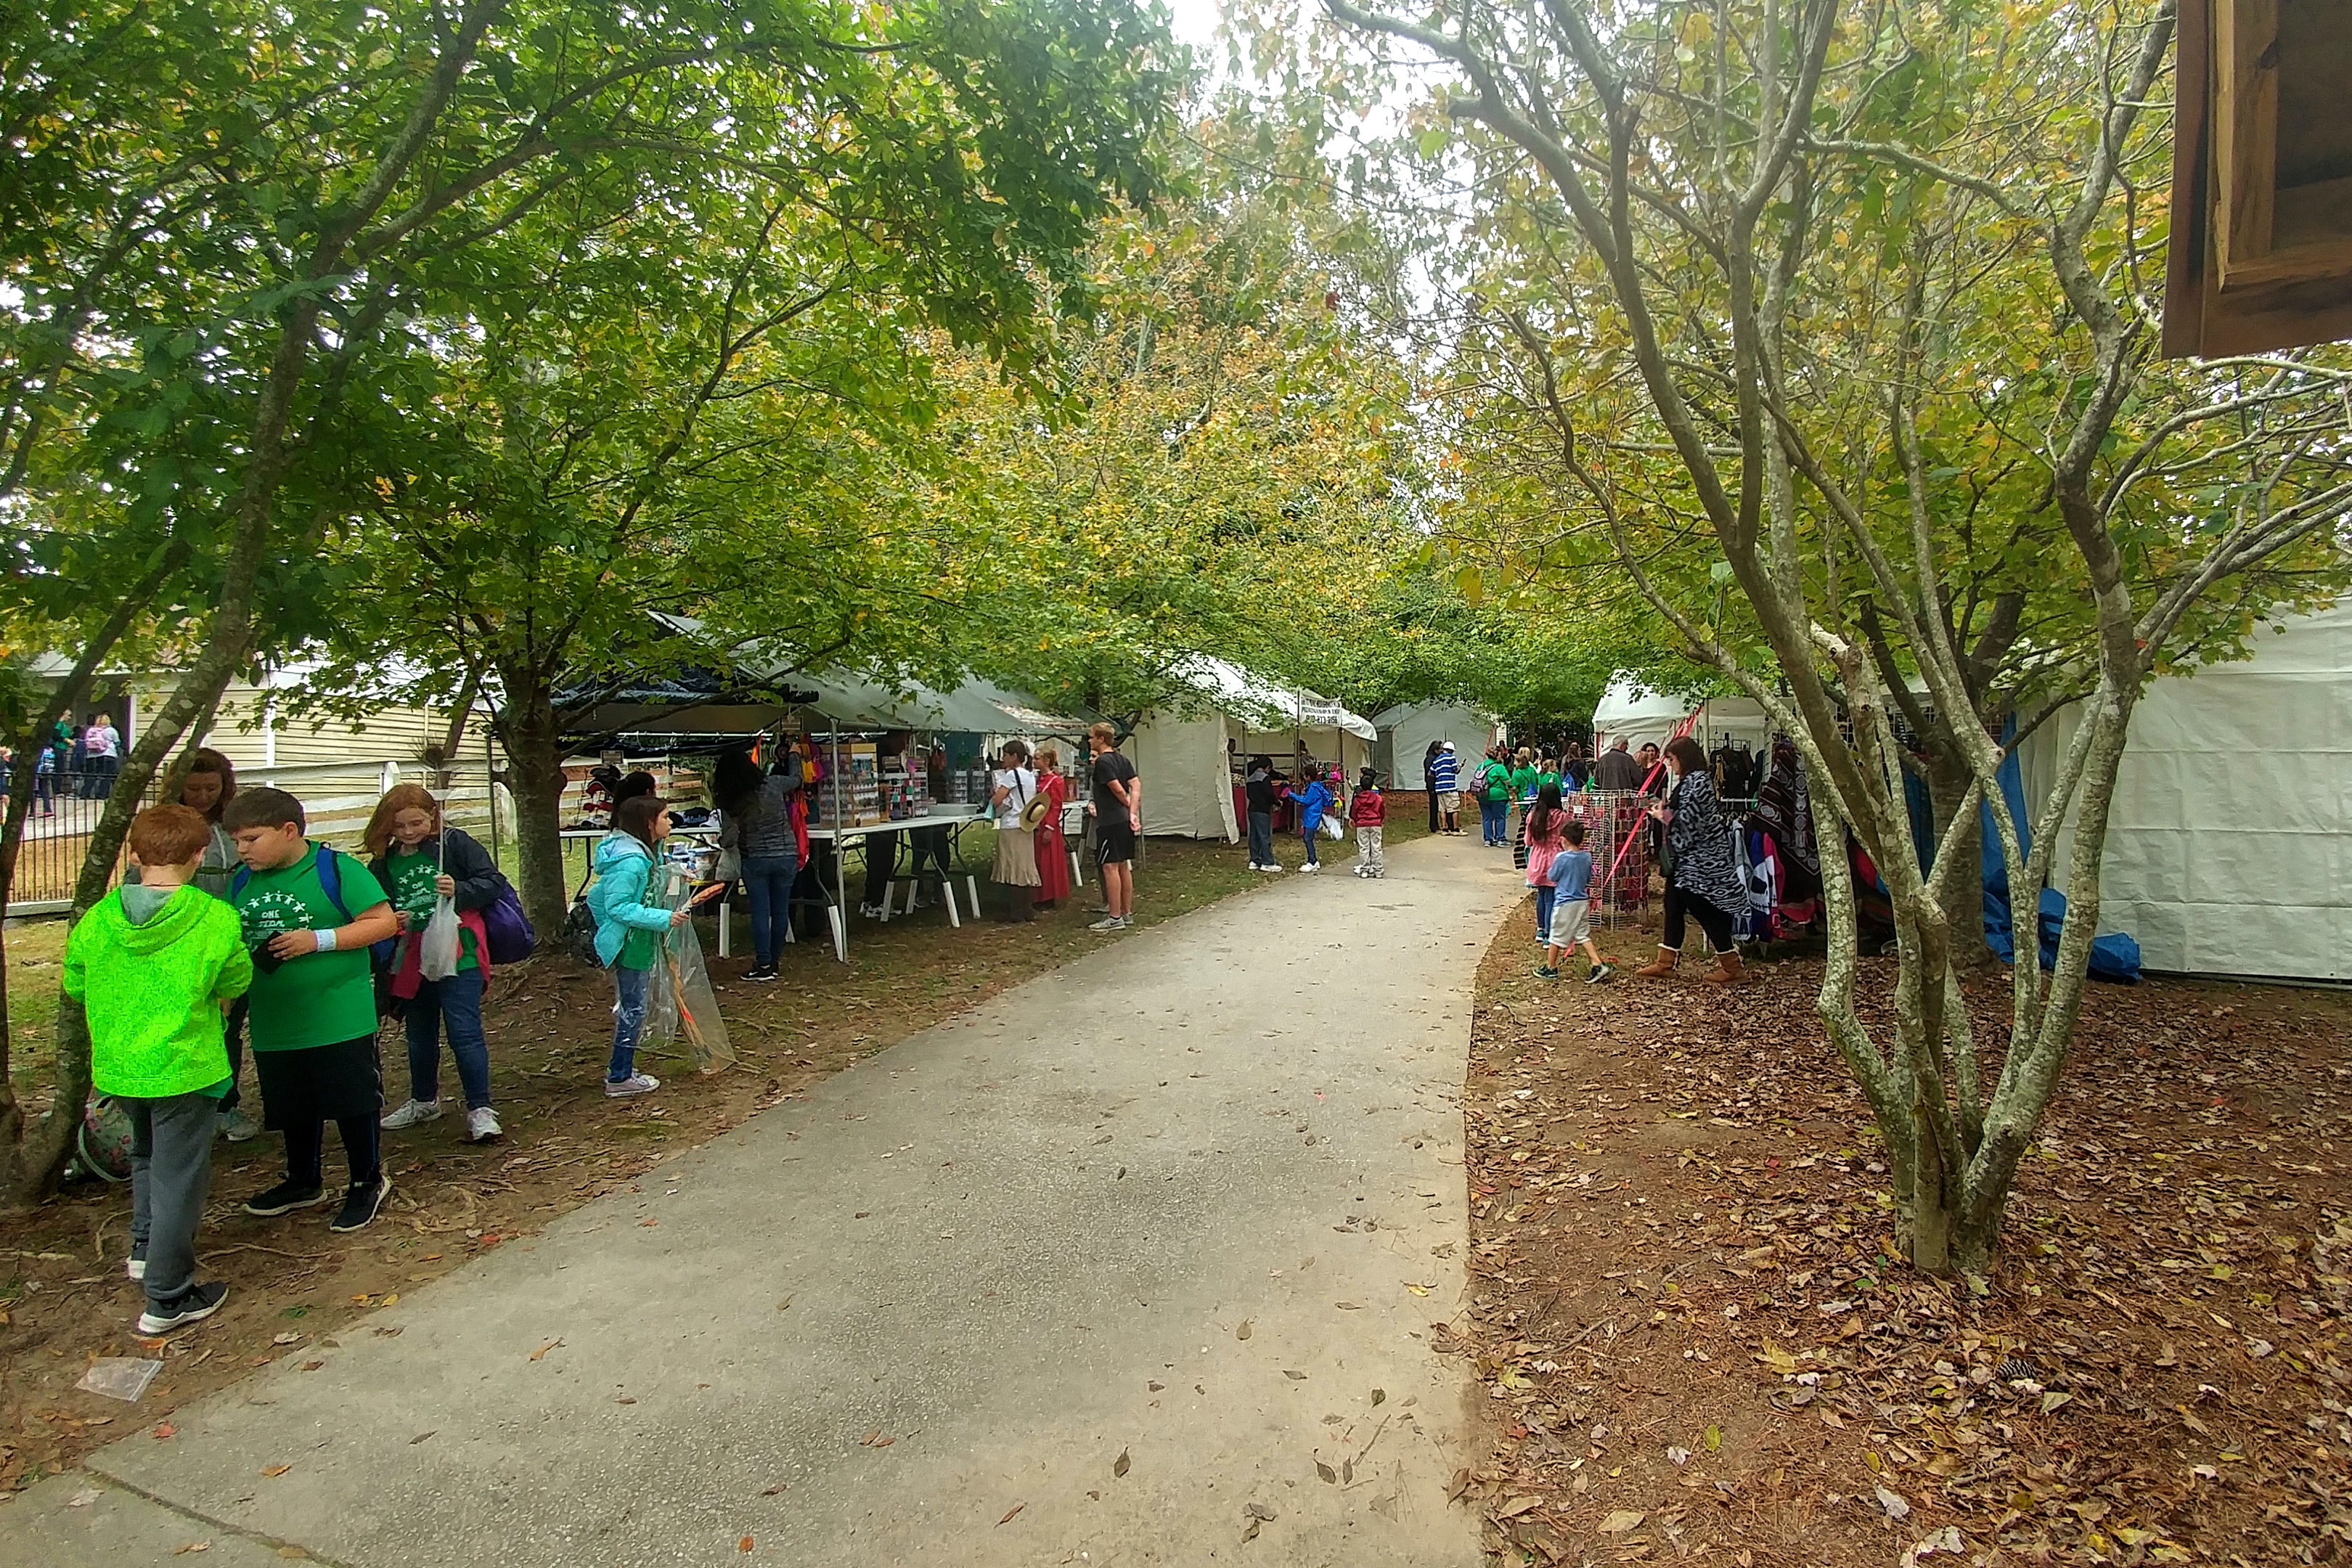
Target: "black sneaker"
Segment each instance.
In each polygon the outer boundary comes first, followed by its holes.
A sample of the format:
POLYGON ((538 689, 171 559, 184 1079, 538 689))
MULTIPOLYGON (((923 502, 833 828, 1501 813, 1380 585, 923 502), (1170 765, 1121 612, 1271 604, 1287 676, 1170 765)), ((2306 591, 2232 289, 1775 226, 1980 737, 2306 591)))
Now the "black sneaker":
POLYGON ((750 970, 743 975, 743 979, 748 982, 768 983, 779 980, 779 972, 774 967, 763 965, 750 970))
POLYGON ((166 1334, 215 1314, 225 1301, 229 1288, 224 1282, 194 1284, 168 1303, 151 1303, 136 1322, 139 1334, 153 1337, 166 1334))
POLYGON ((265 1217, 281 1215, 299 1208, 312 1206, 327 1201, 329 1195, 321 1184, 298 1183, 289 1179, 248 1199, 242 1207, 247 1214, 265 1217))
POLYGON ((373 1220, 391 1190, 392 1184, 388 1173, 381 1173, 374 1182, 368 1184, 353 1184, 348 1188, 342 1206, 329 1228, 334 1232, 353 1232, 363 1228, 373 1220))

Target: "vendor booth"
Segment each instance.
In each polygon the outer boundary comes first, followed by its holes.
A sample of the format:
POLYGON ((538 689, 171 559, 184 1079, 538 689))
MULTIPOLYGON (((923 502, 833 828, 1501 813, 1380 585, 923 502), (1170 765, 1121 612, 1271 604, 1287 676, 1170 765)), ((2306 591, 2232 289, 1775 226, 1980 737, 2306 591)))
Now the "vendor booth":
POLYGON ((1241 766, 1254 752, 1268 754, 1281 772, 1292 773, 1302 756, 1325 768, 1338 766, 1351 783, 1357 770, 1370 763, 1378 731, 1370 721, 1303 688, 1283 686, 1221 659, 1200 658, 1182 662, 1173 673, 1192 694, 1192 699, 1154 711, 1138 725, 1126 749, 1144 784, 1144 834, 1236 842, 1244 813, 1236 802, 1241 766))
POLYGON ((1696 700, 1652 689, 1630 673, 1620 672, 1610 683, 1592 717, 1595 754, 1622 738, 1636 751, 1644 743, 1662 744, 1676 733, 1690 734, 1710 756, 1720 745, 1744 743, 1753 752, 1762 752, 1769 743, 1771 724, 1761 705, 1746 696, 1729 696, 1696 700))

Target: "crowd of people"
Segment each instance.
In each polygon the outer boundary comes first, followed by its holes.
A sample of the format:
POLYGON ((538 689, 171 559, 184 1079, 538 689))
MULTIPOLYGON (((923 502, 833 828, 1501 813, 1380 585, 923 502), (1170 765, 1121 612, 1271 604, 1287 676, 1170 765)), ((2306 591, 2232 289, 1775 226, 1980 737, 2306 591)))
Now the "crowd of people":
POLYGON ((1573 741, 1554 753, 1545 749, 1494 745, 1466 769, 1451 741, 1433 741, 1423 757, 1431 833, 1458 835, 1465 794, 1478 811, 1483 848, 1510 849, 1535 894, 1537 942, 1545 954, 1537 973, 1555 979, 1567 954, 1580 948, 1586 955, 1588 982, 1606 981, 1614 973, 1591 940, 1589 916, 1596 868, 1586 845, 1590 808, 1570 799, 1594 794, 1633 797, 1647 824, 1650 852, 1638 875, 1654 862, 1665 886, 1659 956, 1633 973, 1648 979, 1675 973, 1690 922, 1700 926, 1716 955, 1708 980, 1729 984, 1743 978, 1733 923, 1749 906, 1749 895, 1730 852, 1731 832, 1707 760, 1696 741, 1679 735, 1664 744, 1632 748, 1622 736, 1592 759, 1573 741))
MULTIPOLYGON (((468 1142, 499 1139, 482 1013, 510 907, 527 952, 530 932, 492 858, 421 784, 398 784, 376 803, 356 857, 313 837, 302 801, 278 788, 239 788, 230 760, 200 748, 181 759, 174 798, 133 817, 127 877, 68 935, 62 985, 83 1006, 91 1038, 93 1089, 119 1102, 131 1125, 132 1217, 128 1272, 145 1290, 139 1332, 163 1336, 218 1311, 227 1285, 197 1278, 194 1236, 210 1188, 213 1142, 276 1133, 284 1144, 283 1176, 242 1202, 246 1214, 271 1218, 332 1203, 331 1232, 357 1232, 375 1221, 392 1188, 382 1139, 440 1120, 442 1050, 454 1060, 468 1142), (400 1021, 409 1058, 405 1099, 387 1108, 375 1042, 381 1024, 400 1021), (240 1092, 248 1047, 261 1110, 253 1117, 240 1092), (327 1181, 328 1126, 342 1152, 342 1184, 327 1181)), ((795 885, 810 861, 806 759, 786 745, 763 768, 748 752, 719 759, 712 779, 723 847, 719 874, 680 898, 661 866, 674 816, 651 773, 607 766, 590 781, 606 829, 591 852, 593 877, 581 901, 593 954, 613 984, 614 1025, 602 1087, 614 1099, 649 1095, 661 1085, 636 1064, 656 969, 670 934, 701 905, 742 884, 752 921, 753 981, 772 981, 795 885)), ((1068 792, 1057 749, 1011 742, 992 773, 988 809, 998 833, 993 880, 1011 894, 1003 919, 1029 920, 1070 894, 1061 815, 1068 792)), ((1087 740, 1093 845, 1108 909, 1096 931, 1129 929, 1143 785, 1108 724, 1087 740)), ((946 859, 945 828, 916 828, 917 853, 946 859)))
MULTIPOLYGON (((122 761, 123 739, 110 712, 100 711, 87 725, 58 721, 31 760, 34 784, 32 816, 54 818, 58 799, 104 800, 110 795, 122 761)), ((11 746, 0 746, 0 793, 6 792, 18 760, 11 746)))

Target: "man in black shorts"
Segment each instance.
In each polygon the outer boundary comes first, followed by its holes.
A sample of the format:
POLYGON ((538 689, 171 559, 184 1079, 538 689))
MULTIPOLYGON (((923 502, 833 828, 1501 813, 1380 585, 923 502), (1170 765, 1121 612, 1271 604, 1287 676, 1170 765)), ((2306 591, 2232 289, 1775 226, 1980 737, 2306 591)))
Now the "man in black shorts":
POLYGON ((1098 722, 1089 731, 1088 743, 1092 760, 1092 802, 1096 818, 1097 848, 1108 914, 1089 928, 1097 931, 1122 931, 1130 927, 1133 903, 1133 860, 1140 823, 1140 784, 1134 764, 1116 749, 1116 731, 1110 724, 1098 722))

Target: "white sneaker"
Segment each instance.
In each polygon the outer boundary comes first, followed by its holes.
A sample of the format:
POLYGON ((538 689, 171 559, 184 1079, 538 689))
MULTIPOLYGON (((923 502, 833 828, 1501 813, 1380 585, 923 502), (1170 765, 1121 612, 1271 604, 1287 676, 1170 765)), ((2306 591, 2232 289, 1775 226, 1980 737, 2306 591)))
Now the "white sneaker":
POLYGON ((489 1107, 469 1109, 467 1113, 467 1141, 477 1142, 497 1139, 502 1135, 502 1128, 494 1110, 489 1107))
POLYGON ((1092 923, 1088 928, 1091 931, 1105 932, 1123 929, 1126 923, 1120 917, 1109 916, 1092 923))
POLYGON ((220 1118, 219 1132, 232 1142, 240 1142, 255 1137, 261 1130, 260 1122, 241 1106, 220 1118))
POLYGON ((880 906, 869 903, 861 903, 859 910, 860 917, 870 920, 878 920, 882 918, 883 911, 880 906))
POLYGON ((444 1112, 437 1101, 428 1102, 412 1100, 381 1119, 380 1127, 386 1131, 402 1131, 439 1119, 444 1112))
POLYGON ((604 1084, 604 1092, 608 1097, 616 1098, 630 1097, 650 1093, 659 1088, 659 1080, 645 1073, 636 1072, 626 1079, 616 1081, 607 1079, 604 1084))
POLYGON ((1309 862, 1299 868, 1300 874, 1318 874, 1321 868, 1319 863, 1309 862))

